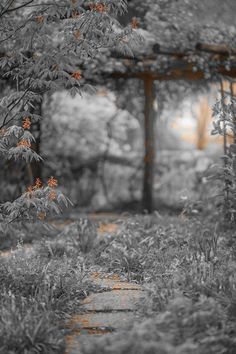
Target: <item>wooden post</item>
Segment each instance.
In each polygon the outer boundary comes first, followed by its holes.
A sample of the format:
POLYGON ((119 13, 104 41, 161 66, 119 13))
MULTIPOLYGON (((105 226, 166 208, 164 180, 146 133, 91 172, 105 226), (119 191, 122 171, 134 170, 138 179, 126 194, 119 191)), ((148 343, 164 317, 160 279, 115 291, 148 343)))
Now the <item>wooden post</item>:
POLYGON ((147 210, 150 214, 153 210, 153 177, 155 157, 155 122, 154 109, 153 107, 155 95, 154 94, 154 81, 152 77, 148 76, 144 78, 145 107, 144 108, 144 147, 145 151, 144 156, 144 164, 143 187, 143 191, 142 204, 143 210, 147 210))

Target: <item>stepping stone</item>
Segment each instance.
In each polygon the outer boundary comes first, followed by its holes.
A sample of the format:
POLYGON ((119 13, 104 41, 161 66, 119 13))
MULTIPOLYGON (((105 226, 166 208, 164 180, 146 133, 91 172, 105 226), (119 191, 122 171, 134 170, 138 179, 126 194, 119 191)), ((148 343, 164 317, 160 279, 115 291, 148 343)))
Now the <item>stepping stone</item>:
POLYGON ((94 294, 87 297, 82 303, 81 310, 88 311, 100 312, 102 311, 106 312, 113 311, 134 311, 136 308, 136 303, 140 300, 142 296, 142 292, 139 290, 113 290, 113 291, 94 294))
POLYGON ((100 331, 98 330, 112 332, 116 330, 122 329, 129 326, 136 319, 139 317, 134 313, 130 312, 113 312, 109 313, 105 312, 100 312, 98 313, 90 313, 78 315, 73 317, 71 321, 68 323, 68 327, 72 329, 73 333, 76 329, 76 335, 79 329, 80 334, 86 334, 84 333, 90 334, 91 330, 100 331))
POLYGON ((94 283, 95 283, 101 287, 104 288, 110 288, 114 290, 142 290, 141 286, 137 284, 133 283, 129 283, 121 280, 121 278, 117 275, 106 276, 105 274, 97 272, 93 272, 92 274, 91 272, 91 277, 94 283))
POLYGON ((140 286, 139 285, 134 283, 134 284, 126 282, 120 281, 122 282, 118 282, 114 280, 108 279, 93 279, 92 277, 93 282, 100 286, 102 288, 110 288, 113 290, 142 290, 140 286))
POLYGON ((91 279, 97 284, 105 288, 110 288, 111 290, 100 293, 92 294, 82 301, 80 309, 82 313, 72 317, 67 326, 67 327, 71 329, 71 335, 66 336, 67 347, 66 354, 81 354, 81 347, 89 347, 92 338, 96 338, 102 335, 107 335, 112 336, 113 332, 121 330, 128 329, 138 317, 138 316, 135 312, 137 304, 143 295, 143 289, 138 285, 122 281, 119 275, 111 275, 100 272, 94 272, 90 274, 91 279))
POLYGON ((112 335, 113 332, 119 330, 129 329, 129 328, 137 317, 134 313, 130 312, 116 312, 108 313, 92 313, 74 316, 72 320, 68 323, 68 327, 72 328, 72 335, 68 335, 66 338, 67 346, 67 350, 65 354, 80 354, 81 343, 83 343, 85 347, 87 347, 92 338, 98 337, 102 335, 112 335))

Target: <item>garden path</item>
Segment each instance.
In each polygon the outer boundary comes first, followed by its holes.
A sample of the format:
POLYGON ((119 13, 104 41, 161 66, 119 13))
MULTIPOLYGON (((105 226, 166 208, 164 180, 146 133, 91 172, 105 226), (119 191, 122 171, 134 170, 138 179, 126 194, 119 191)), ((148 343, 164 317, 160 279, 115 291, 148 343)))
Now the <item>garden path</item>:
POLYGON ((129 283, 121 280, 118 275, 113 275, 111 276, 104 273, 95 272, 91 274, 92 280, 100 286, 103 290, 102 292, 90 295, 81 303, 81 313, 76 315, 71 318, 67 325, 71 332, 66 338, 67 345, 66 354, 80 354, 82 345, 88 347, 91 340, 91 337, 96 338, 102 335, 110 335, 119 330, 124 330, 129 328, 138 316, 136 312, 136 305, 140 301, 144 294, 142 287, 134 283, 129 283))

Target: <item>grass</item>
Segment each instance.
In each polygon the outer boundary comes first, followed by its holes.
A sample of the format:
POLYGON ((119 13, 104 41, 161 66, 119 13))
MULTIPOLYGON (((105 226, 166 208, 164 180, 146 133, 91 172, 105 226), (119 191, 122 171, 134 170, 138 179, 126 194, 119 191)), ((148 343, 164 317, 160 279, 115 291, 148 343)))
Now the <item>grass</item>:
POLYGON ((3 224, 0 223, 0 252, 12 248, 12 249, 16 248, 19 243, 23 245, 24 244, 31 244, 35 242, 35 240, 43 238, 53 238, 57 234, 57 230, 52 228, 47 228, 43 226, 42 222, 38 221, 37 223, 27 223, 25 222, 9 224, 3 227, 3 224))
POLYGON ((34 299, 27 300, 22 296, 16 296, 11 292, 8 291, 1 294, 0 309, 1 314, 0 329, 0 349, 2 353, 22 353, 26 354, 37 353, 59 353, 57 354, 64 353, 65 347, 63 335, 59 332, 57 327, 54 325, 52 317, 50 313, 47 313, 43 307, 43 303, 39 303, 34 299))
POLYGON ((105 246, 97 260, 108 271, 114 271, 126 276, 129 281, 138 281, 146 287, 147 296, 139 308, 142 322, 133 326, 132 332, 118 334, 111 338, 105 337, 95 343, 83 348, 83 353, 89 354, 110 353, 120 354, 126 352, 139 354, 152 353, 207 353, 236 353, 235 331, 236 313, 236 270, 235 235, 233 230, 224 231, 219 224, 214 223, 211 218, 201 216, 188 218, 145 216, 140 215, 123 223, 121 231, 105 246))
POLYGON ((81 254, 74 246, 73 253, 71 247, 70 240, 65 240, 60 245, 53 241, 41 242, 35 245, 36 253, 23 258, 20 252, 13 257, 5 258, 0 258, 0 352, 5 354, 20 353, 18 354, 46 353, 64 353, 65 349, 65 341, 64 337, 65 327, 65 322, 70 316, 78 311, 81 300, 85 298, 91 291, 96 292, 98 287, 88 278, 88 270, 86 261, 81 254))
POLYGON ((109 273, 120 274, 128 280, 143 284, 147 291, 147 295, 139 306, 138 310, 141 320, 135 324, 130 332, 116 334, 111 337, 105 336, 98 340, 91 340, 82 353, 90 354, 101 353, 109 354, 134 353, 141 354, 160 353, 175 354, 222 353, 232 354, 236 352, 235 330, 236 314, 236 258, 235 233, 232 229, 225 231, 211 219, 205 216, 181 217, 161 216, 156 214, 130 217, 121 223, 117 233, 106 237, 99 236, 87 256, 82 253, 74 224, 67 226, 66 230, 60 237, 39 241, 35 246, 36 254, 23 258, 17 256, 0 260, 0 344, 0 353, 63 353, 65 348, 64 336, 66 319, 72 314, 78 312, 81 300, 91 292, 95 292, 99 289, 89 279, 89 272, 101 268, 109 273))

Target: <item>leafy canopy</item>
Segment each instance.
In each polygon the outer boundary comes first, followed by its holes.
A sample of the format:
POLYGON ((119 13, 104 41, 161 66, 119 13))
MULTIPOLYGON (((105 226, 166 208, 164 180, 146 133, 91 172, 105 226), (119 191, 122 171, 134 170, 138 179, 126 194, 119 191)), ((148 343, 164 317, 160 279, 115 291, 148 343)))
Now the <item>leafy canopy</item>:
MULTIPOLYGON (((100 1, 94 0, 90 1, 80 0, 2 0, 0 4, 0 83, 4 88, 3 94, 0 99, 0 158, 5 159, 23 159, 28 163, 34 159, 38 162, 41 158, 32 148, 33 136, 30 131, 31 125, 42 118, 37 113, 37 107, 41 102, 44 94, 66 89, 73 95, 89 88, 84 74, 102 53, 112 50, 128 49, 131 40, 135 37, 132 25, 123 28, 116 18, 126 10, 126 0, 106 0, 100 1)), ((32 203, 32 194, 43 194, 42 189, 30 193, 31 200, 25 200, 26 195, 16 202, 33 207, 37 208, 37 204, 32 203)), ((11 213, 15 210, 14 206, 8 204, 4 210, 11 213)), ((56 198, 48 198, 54 203, 56 198)))

